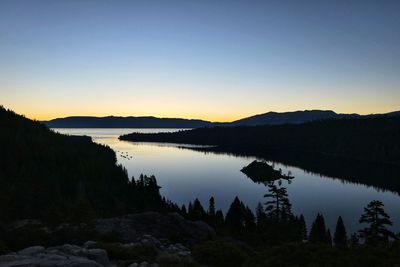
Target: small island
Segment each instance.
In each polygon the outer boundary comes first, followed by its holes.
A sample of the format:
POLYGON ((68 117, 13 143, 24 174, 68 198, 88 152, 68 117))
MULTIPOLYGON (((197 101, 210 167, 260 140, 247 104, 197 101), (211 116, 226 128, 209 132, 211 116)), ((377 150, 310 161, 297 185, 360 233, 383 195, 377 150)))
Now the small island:
POLYGON ((295 178, 289 174, 287 175, 282 174, 281 170, 275 170, 271 164, 270 166, 267 162, 254 160, 254 161, 249 164, 249 165, 242 168, 241 171, 242 172, 252 180, 257 183, 272 182, 276 180, 283 179, 289 180, 295 178))

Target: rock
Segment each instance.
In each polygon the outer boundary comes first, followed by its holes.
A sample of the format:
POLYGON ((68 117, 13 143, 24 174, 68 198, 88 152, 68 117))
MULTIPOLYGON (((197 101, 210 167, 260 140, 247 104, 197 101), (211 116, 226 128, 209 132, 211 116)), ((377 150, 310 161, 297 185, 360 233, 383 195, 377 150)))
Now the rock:
POLYGON ((97 242, 93 241, 88 241, 84 243, 83 245, 84 249, 85 247, 86 249, 95 247, 97 244, 97 242))
POLYGON ((32 246, 34 247, 29 247, 19 251, 18 254, 21 255, 29 255, 36 254, 45 250, 45 248, 41 246, 32 246))
POLYGON ((103 265, 103 266, 107 266, 109 265, 109 261, 107 253, 104 249, 91 249, 87 250, 87 258, 91 260, 93 260, 103 265))
POLYGON ((189 251, 181 251, 176 254, 181 257, 186 257, 191 255, 191 252, 189 251))
POLYGON ((133 263, 128 266, 129 267, 138 267, 139 266, 138 263, 133 263))
POLYGON ((18 252, 0 256, 0 267, 29 266, 35 266, 48 267, 52 266, 63 267, 102 267, 110 265, 106 251, 101 249, 88 249, 73 245, 64 245, 62 246, 46 248, 39 246, 29 247, 18 252))
POLYGON ((142 261, 144 262, 140 263, 139 267, 148 267, 148 263, 146 261, 142 261))
POLYGON ((134 242, 141 238, 143 239, 143 242, 149 242, 150 238, 145 236, 148 235, 157 239, 178 240, 188 245, 194 245, 215 235, 215 231, 205 223, 200 221, 195 222, 184 219, 183 217, 176 213, 163 214, 155 212, 145 212, 145 213, 126 215, 124 216, 97 220, 95 228, 98 233, 102 235, 106 235, 115 234, 121 243, 125 243, 134 242))

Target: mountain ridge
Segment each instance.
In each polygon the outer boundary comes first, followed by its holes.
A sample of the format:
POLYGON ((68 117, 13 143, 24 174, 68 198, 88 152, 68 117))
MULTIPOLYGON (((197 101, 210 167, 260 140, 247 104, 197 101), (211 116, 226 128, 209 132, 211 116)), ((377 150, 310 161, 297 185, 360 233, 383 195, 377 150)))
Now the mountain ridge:
POLYGON ((301 110, 289 112, 276 112, 272 111, 247 117, 229 122, 214 122, 198 119, 170 118, 161 118, 153 116, 113 116, 113 115, 101 117, 91 116, 70 116, 41 122, 51 128, 191 128, 212 127, 221 126, 225 127, 234 126, 254 126, 269 125, 296 124, 319 120, 332 119, 355 118, 360 118, 386 116, 400 116, 400 111, 395 111, 387 113, 362 115, 354 113, 349 114, 341 113, 337 113, 331 110, 301 110))

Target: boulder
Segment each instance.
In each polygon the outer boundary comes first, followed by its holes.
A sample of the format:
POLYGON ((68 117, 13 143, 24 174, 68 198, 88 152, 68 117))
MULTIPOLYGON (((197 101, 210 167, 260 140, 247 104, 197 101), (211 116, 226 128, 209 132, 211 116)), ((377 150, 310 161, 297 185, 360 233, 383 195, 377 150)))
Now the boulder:
POLYGON ((87 249, 73 245, 64 245, 62 246, 46 248, 39 246, 29 247, 18 252, 0 256, 0 267, 33 266, 37 266, 50 267, 54 266, 61 267, 104 267, 110 265, 106 251, 101 249, 87 249))
POLYGON ((146 235, 154 237, 158 239, 166 239, 174 241, 178 241, 188 245, 193 245, 214 236, 215 232, 212 228, 202 221, 195 221, 195 222, 184 219, 183 217, 176 213, 163 214, 155 212, 144 212, 146 213, 133 214, 117 217, 105 219, 100 219, 96 221, 95 230, 102 235, 116 235, 120 242, 125 243, 134 242, 146 235))

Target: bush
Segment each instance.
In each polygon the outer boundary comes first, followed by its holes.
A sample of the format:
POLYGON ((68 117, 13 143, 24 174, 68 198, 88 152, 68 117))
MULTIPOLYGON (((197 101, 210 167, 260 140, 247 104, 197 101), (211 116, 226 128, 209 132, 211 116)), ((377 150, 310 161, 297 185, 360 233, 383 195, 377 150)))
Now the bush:
POLYGON ((227 266, 231 267, 240 266, 244 263, 248 256, 242 249, 237 246, 233 244, 222 241, 209 241, 199 245, 195 247, 192 253, 194 259, 201 263, 213 265, 217 267, 223 267, 227 266))

